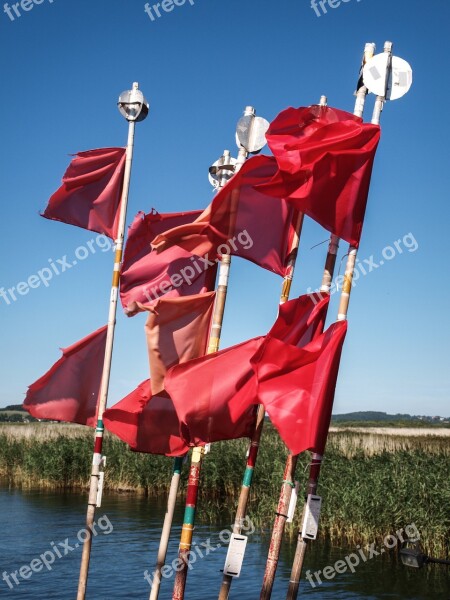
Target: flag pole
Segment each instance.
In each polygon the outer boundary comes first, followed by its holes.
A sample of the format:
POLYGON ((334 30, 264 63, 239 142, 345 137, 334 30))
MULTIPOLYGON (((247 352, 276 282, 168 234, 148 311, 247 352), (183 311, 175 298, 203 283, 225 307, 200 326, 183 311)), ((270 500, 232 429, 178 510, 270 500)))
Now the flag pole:
MULTIPOLYGON (((289 453, 286 463, 281 489, 269 546, 269 550, 260 598, 265 600, 271 597, 285 526, 286 521, 288 517, 288 511, 293 487, 298 456, 289 453)), ((327 274, 327 280, 331 281, 333 273, 337 250, 336 242, 330 243, 325 270, 327 274)), ((288 298, 292 280, 292 276, 285 283, 281 297, 280 304, 284 303, 288 298)), ((327 106, 327 100, 326 96, 321 96, 319 106, 327 106)))
MULTIPOLYGON (((295 486, 295 472, 298 459, 298 455, 293 455, 289 453, 286 463, 281 490, 274 523, 266 566, 260 598, 267 599, 271 597, 277 567, 280 553, 282 540, 287 519, 292 495, 292 490, 295 486)), ((320 293, 329 293, 333 277, 339 244, 339 239, 336 235, 331 235, 325 264, 320 293)))
MULTIPOLYGON (((175 457, 174 462, 173 473, 170 486, 167 505, 160 541, 157 558, 157 564, 153 576, 149 600, 157 600, 160 593, 162 569, 165 564, 174 515, 184 457, 175 457)), ((232 174, 230 168, 232 164, 231 156, 229 151, 225 150, 223 156, 220 160, 220 164, 219 171, 220 175, 217 186, 217 190, 220 190, 227 182, 232 174)))
POLYGON ((103 416, 107 403, 113 350, 121 265, 123 250, 127 209, 134 145, 135 123, 144 120, 148 113, 148 106, 142 93, 139 89, 139 85, 135 81, 131 90, 120 95, 118 105, 120 111, 129 123, 123 186, 121 200, 117 237, 115 241, 115 253, 109 309, 106 346, 97 413, 97 424, 96 428, 86 523, 87 535, 83 545, 77 596, 77 600, 85 600, 92 543, 92 534, 96 507, 100 507, 102 486, 98 484, 101 477, 101 469, 104 465, 104 458, 102 454, 104 429, 103 416))
MULTIPOLYGON (((199 486, 199 482, 203 458, 205 454, 205 447, 194 447, 192 451, 191 462, 188 479, 185 509, 178 558, 180 567, 176 572, 172 600, 183 600, 189 565, 189 559, 192 543, 199 486)), ((220 263, 217 293, 211 328, 210 339, 207 354, 212 354, 219 349, 221 333, 228 287, 231 259, 229 255, 224 255, 220 263)), ((236 172, 239 170, 245 160, 244 156, 240 163, 236 163, 236 172)))
POLYGON ((157 600, 159 596, 162 569, 165 564, 170 536, 175 509, 184 457, 175 457, 173 465, 173 472, 169 492, 166 511, 162 530, 160 540, 157 557, 157 564, 153 576, 149 600, 157 600))
MULTIPOLYGON (((191 463, 188 480, 185 509, 178 558, 180 566, 175 577, 172 600, 183 600, 189 565, 189 559, 192 543, 199 486, 199 482, 203 458, 205 453, 204 447, 194 447, 192 452, 191 463)), ((219 347, 225 306, 226 301, 231 260, 230 255, 223 255, 220 263, 218 285, 207 355, 218 351, 219 347)), ((249 154, 260 150, 264 146, 265 141, 259 147, 257 138, 260 131, 259 125, 254 129, 252 125, 256 120, 254 107, 247 106, 240 122, 245 130, 245 134, 248 135, 248 145, 239 144, 239 152, 234 171, 235 175, 240 170, 249 154)), ((231 201, 232 212, 239 199, 240 190, 237 188, 232 192, 231 201)), ((238 126, 238 140, 240 131, 238 126)))
MULTIPOLYGON (((250 490, 260 445, 260 441, 264 425, 265 415, 265 409, 263 405, 259 405, 257 410, 256 423, 253 435, 250 444, 237 509, 233 526, 233 534, 240 535, 246 514, 250 490)), ((286 272, 282 286, 279 304, 283 304, 288 301, 295 269, 302 227, 304 219, 303 213, 296 211, 294 226, 294 233, 288 258, 286 272)), ((227 600, 233 580, 232 576, 224 573, 221 588, 219 593, 218 600, 227 600)))
MULTIPOLYGON (((302 573, 303 565, 309 540, 302 537, 302 531, 299 531, 296 550, 293 563, 286 600, 295 600, 298 596, 298 591, 302 573)), ((357 253, 356 247, 350 245, 338 312, 337 320, 342 321, 347 319, 348 310, 357 253)), ((313 453, 311 459, 309 478, 307 486, 306 497, 317 494, 318 482, 323 456, 317 453, 313 453)), ((369 91, 360 78, 361 85, 357 91, 354 112, 355 116, 363 117, 366 97, 369 91)), ((364 50, 363 67, 373 56, 375 52, 375 44, 367 43, 364 50)), ((383 104, 382 99, 377 98, 375 109, 377 117, 377 121, 372 120, 372 123, 379 124, 380 117, 383 104)), ((385 51, 391 52, 393 46, 390 43, 389 50, 385 44, 385 51)), ((303 515, 306 509, 306 503, 303 510, 303 515)))

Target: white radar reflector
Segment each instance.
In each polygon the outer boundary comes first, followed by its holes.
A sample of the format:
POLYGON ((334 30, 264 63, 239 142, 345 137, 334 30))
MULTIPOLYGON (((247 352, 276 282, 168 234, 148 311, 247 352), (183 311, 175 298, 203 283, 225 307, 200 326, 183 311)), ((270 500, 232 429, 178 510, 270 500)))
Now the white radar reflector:
POLYGON ((223 156, 215 162, 209 169, 208 178, 210 183, 216 191, 218 190, 221 184, 223 184, 224 180, 227 181, 233 176, 237 160, 230 156, 225 157, 223 156))
MULTIPOLYGON (((385 91, 386 79, 388 66, 389 54, 385 52, 372 57, 366 64, 363 71, 363 82, 370 92, 378 96, 385 96, 385 91)), ((395 100, 400 98, 408 92, 412 84, 412 70, 408 62, 398 57, 392 56, 392 73, 388 83, 388 87, 386 95, 386 100, 395 100)))
POLYGON ((266 119, 252 115, 244 115, 239 121, 237 125, 236 136, 236 142, 238 147, 243 147, 249 154, 257 154, 267 144, 265 135, 270 125, 266 119))

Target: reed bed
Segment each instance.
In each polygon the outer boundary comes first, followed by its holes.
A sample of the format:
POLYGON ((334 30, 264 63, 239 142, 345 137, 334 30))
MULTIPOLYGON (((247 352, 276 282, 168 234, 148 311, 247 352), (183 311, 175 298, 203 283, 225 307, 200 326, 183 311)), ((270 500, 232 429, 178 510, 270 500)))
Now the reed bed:
MULTIPOLYGON (((405 526, 414 523, 420 531, 425 550, 441 556, 449 556, 450 522, 450 439, 435 429, 432 435, 413 436, 339 429, 331 433, 322 470, 319 492, 324 498, 320 532, 335 544, 365 544, 375 542, 405 526)), ((23 426, 7 425, 0 427, 0 476, 14 486, 86 489, 91 460, 93 431, 78 426, 51 424, 32 424, 23 426)), ((248 441, 243 440, 214 444, 211 453, 204 462, 199 517, 203 522, 232 519, 239 493, 248 441)), ((171 458, 132 453, 122 442, 107 434, 103 450, 108 457, 106 483, 106 490, 154 495, 166 493, 172 470, 171 458)), ((265 428, 251 495, 249 514, 256 526, 266 532, 272 521, 284 469, 286 449, 270 425, 265 428)), ((303 490, 308 474, 309 453, 300 456, 297 477, 303 490)), ((286 535, 294 536, 298 530, 300 514, 286 535)))
POLYGON ((445 455, 450 456, 450 429, 426 429, 422 430, 397 428, 399 429, 389 428, 348 429, 333 428, 330 434, 328 447, 341 451, 348 459, 361 452, 366 456, 371 456, 385 452, 392 453, 400 451, 410 452, 421 451, 431 454, 445 455))

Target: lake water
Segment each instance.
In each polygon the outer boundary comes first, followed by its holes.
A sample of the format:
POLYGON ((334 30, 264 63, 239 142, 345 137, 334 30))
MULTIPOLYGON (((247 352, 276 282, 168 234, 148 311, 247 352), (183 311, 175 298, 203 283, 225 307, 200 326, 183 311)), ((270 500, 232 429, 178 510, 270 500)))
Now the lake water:
MULTIPOLYGON (((0 579, 0 598, 75 600, 80 560, 82 533, 87 496, 83 493, 68 493, 16 490, 0 485, 0 570, 10 579, 0 579), (50 566, 37 572, 23 568, 24 579, 17 573, 18 586, 10 574, 27 566, 43 554, 50 566)), ((144 577, 144 571, 153 569, 165 507, 164 500, 131 495, 105 494, 102 507, 97 510, 98 534, 94 541, 87 598, 99 600, 120 599, 148 599, 150 587, 144 577)), ((404 568, 385 554, 360 564, 353 573, 344 573, 313 588, 305 579, 302 583, 299 597, 316 598, 320 600, 371 599, 450 600, 449 568, 430 565, 419 571, 404 568)), ((209 539, 216 550, 195 563, 189 574, 185 598, 189 600, 213 600, 217 598, 226 551, 226 547, 216 548, 221 542, 218 534, 226 527, 226 523, 211 527, 200 523, 195 530, 195 541, 199 544, 209 539)), ((258 600, 267 552, 268 537, 256 533, 250 536, 241 577, 233 582, 230 599, 245 600, 258 600)), ((355 548, 330 548, 317 543, 310 545, 306 568, 316 571, 334 563, 352 552, 355 548)), ((285 543, 272 598, 278 600, 285 598, 294 546, 285 543)), ((181 503, 176 516, 176 525, 169 551, 169 563, 176 557, 182 516, 181 503)), ((163 580, 160 600, 170 600, 173 580, 163 580)), ((34 562, 35 569, 39 570, 39 563, 34 562)))

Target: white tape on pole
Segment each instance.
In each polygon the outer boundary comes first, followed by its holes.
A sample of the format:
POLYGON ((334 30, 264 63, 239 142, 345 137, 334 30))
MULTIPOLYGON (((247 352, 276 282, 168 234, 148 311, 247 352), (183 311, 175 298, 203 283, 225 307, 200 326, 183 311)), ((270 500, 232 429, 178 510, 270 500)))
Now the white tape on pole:
POLYGON ((295 486, 292 490, 290 502, 288 510, 288 517, 286 522, 288 523, 292 523, 294 517, 298 499, 299 483, 300 482, 296 481, 295 486))
POLYGON ((305 508, 302 526, 302 538, 314 540, 317 538, 318 527, 322 500, 320 496, 309 494, 305 508))
POLYGON ((230 541, 223 571, 225 575, 237 578, 241 575, 240 574, 244 558, 248 537, 240 534, 232 534, 230 541))
POLYGON ((97 493, 96 506, 97 508, 101 507, 102 498, 104 483, 104 471, 100 471, 99 476, 97 493))

